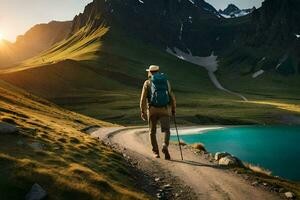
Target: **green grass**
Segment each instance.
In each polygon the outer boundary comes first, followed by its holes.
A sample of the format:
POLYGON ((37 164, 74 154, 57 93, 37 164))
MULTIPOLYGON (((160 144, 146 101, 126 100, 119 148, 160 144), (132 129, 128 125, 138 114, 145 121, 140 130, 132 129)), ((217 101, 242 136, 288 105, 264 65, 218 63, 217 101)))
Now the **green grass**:
POLYGON ((149 197, 142 192, 135 189, 134 180, 131 175, 131 171, 122 156, 111 149, 99 141, 86 134, 80 132, 81 129, 92 125, 97 125, 103 127, 116 125, 87 117, 61 108, 49 102, 21 90, 0 80, 0 121, 4 121, 15 125, 20 129, 19 133, 9 135, 7 134, 0 134, 0 199, 23 199, 34 183, 40 184, 48 193, 48 199, 60 200, 63 199, 148 199, 149 197), (42 149, 35 149, 29 146, 32 142, 42 144, 42 149))
POLYGON ((96 118, 124 125, 138 125, 143 123, 139 117, 139 101, 141 88, 146 77, 145 69, 151 64, 157 64, 161 66, 162 71, 168 75, 177 98, 178 106, 177 112, 179 123, 187 125, 200 124, 263 124, 286 123, 281 121, 280 116, 291 115, 299 116, 299 112, 277 106, 278 102, 290 105, 296 104, 300 101, 297 97, 300 91, 297 87, 299 81, 297 77, 292 78, 265 74, 257 79, 252 79, 250 75, 244 75, 233 70, 230 74, 228 68, 223 67, 228 61, 221 60, 221 66, 218 76, 225 87, 234 91, 244 94, 252 103, 241 102, 239 98, 218 90, 213 86, 204 68, 180 60, 158 48, 125 35, 119 29, 102 27, 91 33, 89 28, 84 28, 67 40, 62 42, 43 54, 25 62, 17 68, 13 68, 8 71, 2 71, 1 78, 10 82, 35 94, 46 98, 68 109, 96 118), (258 101, 267 103, 258 103, 258 101))

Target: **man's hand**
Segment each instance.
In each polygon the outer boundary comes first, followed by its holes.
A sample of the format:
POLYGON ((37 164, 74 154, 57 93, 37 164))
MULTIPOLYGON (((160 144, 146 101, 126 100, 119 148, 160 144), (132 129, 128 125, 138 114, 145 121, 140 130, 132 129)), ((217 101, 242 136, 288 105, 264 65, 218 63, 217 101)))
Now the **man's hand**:
POLYGON ((147 114, 145 112, 141 112, 141 117, 143 121, 146 121, 147 119, 147 114))

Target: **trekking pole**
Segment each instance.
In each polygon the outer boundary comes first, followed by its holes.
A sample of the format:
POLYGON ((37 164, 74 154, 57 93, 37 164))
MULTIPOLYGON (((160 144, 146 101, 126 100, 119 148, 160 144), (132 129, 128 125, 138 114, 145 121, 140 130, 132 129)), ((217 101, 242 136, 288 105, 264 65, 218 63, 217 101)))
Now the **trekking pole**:
POLYGON ((176 131, 177 135, 178 142, 181 155, 181 159, 183 160, 183 156, 180 142, 178 130, 176 120, 175 114, 174 113, 173 117, 176 131))

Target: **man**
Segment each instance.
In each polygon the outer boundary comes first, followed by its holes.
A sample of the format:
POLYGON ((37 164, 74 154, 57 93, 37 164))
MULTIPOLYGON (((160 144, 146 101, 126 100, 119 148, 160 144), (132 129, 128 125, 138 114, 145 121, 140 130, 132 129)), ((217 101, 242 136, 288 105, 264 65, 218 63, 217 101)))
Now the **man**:
POLYGON ((170 114, 175 115, 176 107, 176 102, 175 97, 171 89, 171 86, 165 75, 159 72, 159 66, 152 65, 145 71, 148 71, 148 80, 146 80, 143 86, 140 102, 141 117, 144 121, 148 120, 149 128, 150 139, 153 153, 155 158, 160 158, 158 146, 156 136, 157 123, 160 122, 161 126, 161 131, 165 134, 163 146, 162 151, 165 155, 165 160, 170 160, 170 155, 168 149, 170 137, 170 114))

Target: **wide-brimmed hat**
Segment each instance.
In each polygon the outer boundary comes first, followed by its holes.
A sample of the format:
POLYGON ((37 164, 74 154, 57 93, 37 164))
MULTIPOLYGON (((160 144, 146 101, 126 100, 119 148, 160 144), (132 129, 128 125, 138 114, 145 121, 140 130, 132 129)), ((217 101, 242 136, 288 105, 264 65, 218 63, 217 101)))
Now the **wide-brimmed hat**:
POLYGON ((160 67, 156 65, 152 65, 147 69, 145 70, 148 72, 152 72, 159 71, 160 67))

